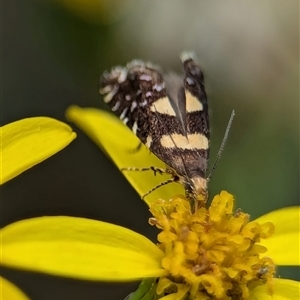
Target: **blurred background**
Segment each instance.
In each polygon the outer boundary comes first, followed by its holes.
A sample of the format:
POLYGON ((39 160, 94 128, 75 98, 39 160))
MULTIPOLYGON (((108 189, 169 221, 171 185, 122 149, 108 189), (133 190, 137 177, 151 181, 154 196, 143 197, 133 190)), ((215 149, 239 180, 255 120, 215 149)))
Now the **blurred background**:
MULTIPOLYGON (((211 165, 218 151, 231 111, 235 108, 236 116, 224 152, 209 187, 211 196, 225 189, 234 194, 238 207, 255 217, 277 208, 299 204, 299 1, 254 0, 250 1, 189 1, 167 0, 163 1, 73 0, 34 1, 2 0, 2 104, 1 125, 29 116, 51 116, 66 122, 64 114, 67 107, 72 104, 88 107, 106 108, 98 94, 98 82, 101 72, 116 65, 123 65, 131 59, 138 58, 159 64, 163 70, 182 72, 178 54, 184 50, 194 50, 205 75, 210 108, 212 136, 211 147, 211 165)), ((146 206, 109 159, 83 134, 71 124, 79 137, 64 150, 4 185, 1 190, 1 226, 21 219, 45 215, 68 215, 85 217, 119 224, 141 233, 155 241, 156 231, 147 224, 149 214, 146 206)), ((32 299, 112 299, 119 300, 135 289, 138 283, 108 284, 80 281, 6 269, 2 269, 3 275, 19 286, 32 299)), ((281 277, 299 279, 299 268, 282 268, 277 271, 281 277)))

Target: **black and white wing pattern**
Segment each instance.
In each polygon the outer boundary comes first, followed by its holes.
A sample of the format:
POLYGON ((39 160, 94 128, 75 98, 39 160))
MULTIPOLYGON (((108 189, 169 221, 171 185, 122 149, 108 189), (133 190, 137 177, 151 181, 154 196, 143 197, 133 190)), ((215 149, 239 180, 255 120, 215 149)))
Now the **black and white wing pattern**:
POLYGON ((116 67, 102 75, 100 86, 100 92, 104 97, 104 102, 108 104, 113 112, 117 115, 156 156, 166 163, 167 167, 178 181, 184 184, 187 192, 195 197, 201 194, 206 194, 207 184, 206 174, 208 165, 210 136, 207 97, 205 91, 203 74, 192 54, 186 52, 181 55, 184 72, 184 77, 173 74, 162 75, 160 69, 154 65, 137 60, 132 61, 125 67, 116 67))

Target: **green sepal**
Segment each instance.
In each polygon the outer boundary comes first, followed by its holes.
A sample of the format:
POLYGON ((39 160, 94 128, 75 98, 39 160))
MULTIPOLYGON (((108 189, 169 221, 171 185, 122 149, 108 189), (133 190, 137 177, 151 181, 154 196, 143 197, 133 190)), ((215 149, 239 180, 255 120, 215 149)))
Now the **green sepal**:
POLYGON ((155 300, 156 298, 156 287, 157 283, 155 278, 152 278, 148 279, 144 279, 140 284, 137 290, 132 293, 123 300, 155 300))

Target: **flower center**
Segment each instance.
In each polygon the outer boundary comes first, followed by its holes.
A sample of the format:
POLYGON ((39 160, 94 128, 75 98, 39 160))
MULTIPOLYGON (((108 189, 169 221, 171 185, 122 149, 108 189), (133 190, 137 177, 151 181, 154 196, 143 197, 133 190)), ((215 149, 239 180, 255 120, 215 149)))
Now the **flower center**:
POLYGON ((165 275, 158 280, 157 293, 159 297, 171 294, 176 294, 176 299, 195 299, 199 300, 220 299, 245 299, 249 297, 250 290, 258 285, 267 284, 271 291, 272 279, 275 272, 275 267, 271 258, 261 256, 267 249, 259 244, 260 240, 267 238, 275 231, 272 223, 259 224, 253 221, 249 223, 249 215, 244 213, 239 210, 233 213, 234 200, 232 195, 223 190, 219 195, 215 196, 209 208, 202 207, 193 212, 188 201, 180 197, 174 198, 167 202, 162 200, 155 202, 150 209, 154 217, 149 220, 150 224, 157 226, 161 231, 158 236, 159 246, 166 254, 162 260, 162 266, 165 270, 165 275))

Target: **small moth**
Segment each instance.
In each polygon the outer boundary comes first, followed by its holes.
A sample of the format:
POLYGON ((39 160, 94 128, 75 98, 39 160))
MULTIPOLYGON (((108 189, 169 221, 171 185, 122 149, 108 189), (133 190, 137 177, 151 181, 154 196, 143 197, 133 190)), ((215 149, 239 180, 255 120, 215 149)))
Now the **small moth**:
POLYGON ((207 199, 207 173, 210 145, 210 137, 208 107, 207 98, 204 85, 204 76, 192 53, 185 52, 180 56, 184 71, 183 77, 173 73, 163 75, 159 68, 155 65, 138 60, 134 60, 125 67, 114 67, 110 72, 106 71, 101 78, 99 91, 103 98, 104 102, 108 104, 112 110, 154 154, 166 164, 166 170, 153 167, 140 169, 132 168, 126 170, 151 170, 158 173, 166 172, 171 175, 171 179, 150 190, 146 195, 157 188, 167 183, 176 181, 184 185, 187 196, 191 199, 207 199))

